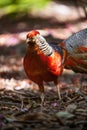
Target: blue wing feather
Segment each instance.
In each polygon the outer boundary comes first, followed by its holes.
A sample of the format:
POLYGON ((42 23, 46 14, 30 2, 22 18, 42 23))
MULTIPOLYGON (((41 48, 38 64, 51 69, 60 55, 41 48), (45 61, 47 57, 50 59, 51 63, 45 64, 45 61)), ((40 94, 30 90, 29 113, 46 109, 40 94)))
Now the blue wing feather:
POLYGON ((76 72, 87 73, 87 28, 85 29, 84 29, 74 34, 67 39, 62 43, 64 43, 64 47, 67 51, 68 52, 68 56, 67 60, 66 65, 65 67, 71 69, 76 72))
POLYGON ((68 52, 69 53, 71 54, 75 52, 74 51, 79 47, 82 46, 87 48, 87 28, 85 29, 84 29, 72 35, 64 41, 65 45, 65 48, 68 52))

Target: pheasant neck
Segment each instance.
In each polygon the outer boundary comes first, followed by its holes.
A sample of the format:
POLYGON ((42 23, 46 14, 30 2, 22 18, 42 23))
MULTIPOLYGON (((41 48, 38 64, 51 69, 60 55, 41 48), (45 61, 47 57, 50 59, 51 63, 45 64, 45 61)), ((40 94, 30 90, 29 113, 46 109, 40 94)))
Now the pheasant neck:
POLYGON ((46 42, 43 43, 39 46, 40 50, 45 54, 43 55, 50 56, 52 54, 53 50, 53 48, 46 42))

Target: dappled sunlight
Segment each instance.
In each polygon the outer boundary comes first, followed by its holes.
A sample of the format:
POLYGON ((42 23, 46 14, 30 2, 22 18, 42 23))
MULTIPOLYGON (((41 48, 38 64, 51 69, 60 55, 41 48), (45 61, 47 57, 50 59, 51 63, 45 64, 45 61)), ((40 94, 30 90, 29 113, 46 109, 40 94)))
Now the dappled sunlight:
POLYGON ((36 84, 27 77, 24 71, 23 62, 24 57, 26 53, 27 46, 26 41, 26 34, 31 30, 38 30, 43 37, 47 40, 47 42, 53 43, 57 45, 70 36, 76 32, 82 29, 87 28, 87 23, 86 12, 83 10, 87 8, 85 5, 87 4, 81 6, 80 2, 86 0, 35 0, 7 0, 9 1, 2 0, 0 3, 0 130, 17 130, 26 130, 31 129, 29 130, 55 129, 62 130, 68 129, 72 130, 72 128, 79 129, 86 129, 87 119, 87 74, 82 74, 73 72, 73 71, 68 69, 64 69, 63 74, 59 78, 59 84, 62 100, 58 100, 58 95, 56 87, 53 82, 48 83, 44 83, 45 93, 45 99, 42 110, 41 106, 41 102, 39 88, 37 84, 36 84), (81 1, 78 3, 75 1, 81 1))

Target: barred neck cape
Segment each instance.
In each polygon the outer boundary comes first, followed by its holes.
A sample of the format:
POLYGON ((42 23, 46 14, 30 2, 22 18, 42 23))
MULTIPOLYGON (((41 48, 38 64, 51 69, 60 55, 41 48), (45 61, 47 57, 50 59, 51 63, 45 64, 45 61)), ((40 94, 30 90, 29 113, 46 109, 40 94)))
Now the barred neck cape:
POLYGON ((48 44, 44 37, 40 36, 42 35, 37 35, 39 36, 36 38, 40 40, 37 40, 37 45, 38 43, 39 49, 45 54, 43 55, 49 56, 55 51, 61 55, 62 59, 62 63, 63 65, 66 59, 65 56, 66 58, 66 50, 60 46, 55 45, 53 42, 49 43, 48 44))
POLYGON ((54 42, 50 42, 48 43, 45 39, 45 38, 40 35, 37 37, 39 38, 39 42, 36 44, 38 44, 40 49, 41 49, 44 54, 48 56, 52 54, 53 51, 56 51, 62 55, 63 55, 63 51, 62 50, 63 48, 59 46, 55 45, 55 43, 54 42))
POLYGON ((39 44, 39 49, 45 54, 43 55, 49 56, 53 53, 53 49, 52 46, 49 45, 46 41, 42 41, 40 45, 39 44))

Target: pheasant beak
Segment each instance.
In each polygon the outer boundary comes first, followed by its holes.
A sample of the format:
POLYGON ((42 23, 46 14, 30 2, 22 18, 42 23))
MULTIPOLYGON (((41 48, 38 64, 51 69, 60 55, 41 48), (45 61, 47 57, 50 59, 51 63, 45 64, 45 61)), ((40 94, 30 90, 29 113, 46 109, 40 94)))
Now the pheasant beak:
POLYGON ((35 38, 31 37, 33 38, 27 38, 26 41, 27 44, 35 44, 35 38))
POLYGON ((26 40, 27 45, 29 43, 30 39, 28 37, 26 40))
POLYGON ((37 39, 37 36, 41 33, 37 32, 39 31, 34 30, 30 31, 27 35, 26 43, 27 42, 29 44, 34 45, 36 43, 37 39))

